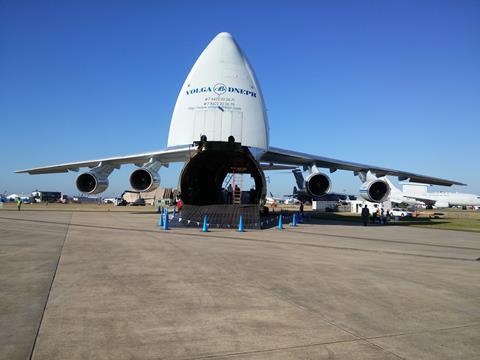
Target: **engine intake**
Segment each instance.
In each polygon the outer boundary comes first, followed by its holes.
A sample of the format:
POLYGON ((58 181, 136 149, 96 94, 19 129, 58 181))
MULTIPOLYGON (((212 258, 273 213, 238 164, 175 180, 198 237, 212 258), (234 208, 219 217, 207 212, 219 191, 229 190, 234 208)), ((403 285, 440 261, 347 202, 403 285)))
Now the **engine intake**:
POLYGON ((133 190, 142 192, 146 192, 154 190, 159 187, 160 183, 160 177, 158 172, 152 170, 146 167, 145 167, 134 170, 130 176, 130 184, 133 190))
POLYGON ((389 185, 385 181, 381 180, 371 180, 373 181, 368 181, 362 184, 360 188, 360 196, 368 201, 380 203, 385 201, 389 195, 391 190, 389 185))
POLYGON ((330 191, 331 187, 331 182, 330 178, 326 175, 320 172, 316 172, 309 175, 306 180, 305 185, 307 190, 310 195, 315 196, 321 196, 326 194, 330 191))
POLYGON ((91 194, 97 194, 103 192, 108 188, 109 182, 108 177, 103 177, 92 171, 81 174, 77 177, 76 182, 77 189, 82 193, 91 194))

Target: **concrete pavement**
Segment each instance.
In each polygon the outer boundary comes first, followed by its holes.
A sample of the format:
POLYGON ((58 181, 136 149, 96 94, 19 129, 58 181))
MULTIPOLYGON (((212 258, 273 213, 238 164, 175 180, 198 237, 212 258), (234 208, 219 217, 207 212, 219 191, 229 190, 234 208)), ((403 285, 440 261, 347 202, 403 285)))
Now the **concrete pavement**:
MULTIPOLYGON (((16 221, 0 220, 0 347, 0 359, 25 359, 30 357, 42 317, 67 232, 68 224, 72 215, 71 213, 57 213, 55 217, 59 224, 41 223, 28 223, 16 221)), ((27 213, 18 213, 14 218, 24 218, 27 213)), ((0 215, 8 214, 4 210, 0 215)))
POLYGON ((339 224, 303 225, 296 229, 237 232, 230 230, 214 230, 205 234, 196 229, 174 229, 166 232, 156 228, 157 214, 31 211, 22 212, 2 211, 0 215, 0 249, 2 258, 0 315, 11 324, 0 336, 0 358, 25 359, 34 345, 33 359, 303 359, 478 359, 480 352, 480 260, 480 234, 401 227, 367 227, 339 224))

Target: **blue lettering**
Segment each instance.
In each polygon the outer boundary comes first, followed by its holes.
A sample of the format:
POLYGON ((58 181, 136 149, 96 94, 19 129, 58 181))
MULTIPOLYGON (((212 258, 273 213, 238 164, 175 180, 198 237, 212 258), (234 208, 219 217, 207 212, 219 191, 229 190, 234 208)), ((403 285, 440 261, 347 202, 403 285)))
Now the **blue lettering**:
POLYGON ((186 90, 187 95, 203 93, 213 92, 218 95, 220 95, 226 92, 231 93, 236 93, 256 98, 257 96, 256 92, 240 88, 234 87, 226 87, 226 86, 222 84, 218 84, 213 87, 213 88, 209 86, 205 86, 203 87, 186 90))

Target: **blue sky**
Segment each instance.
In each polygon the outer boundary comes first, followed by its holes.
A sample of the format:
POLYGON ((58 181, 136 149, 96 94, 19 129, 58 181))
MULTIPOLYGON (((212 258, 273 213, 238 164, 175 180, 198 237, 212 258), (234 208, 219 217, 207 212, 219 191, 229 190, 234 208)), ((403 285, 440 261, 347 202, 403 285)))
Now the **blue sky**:
MULTIPOLYGON (((271 145, 330 157, 383 166, 466 182, 470 186, 453 188, 459 191, 480 193, 479 145, 480 113, 480 1, 247 1, 171 2, 149 1, 2 1, 0 5, 0 106, 1 142, 0 192, 29 192, 35 189, 54 190, 75 194, 75 173, 32 176, 12 173, 17 169, 162 149, 166 144, 171 113, 182 83, 199 54, 216 34, 223 31, 231 32, 248 57, 260 81, 268 109, 271 145)), ((332 175, 335 190, 357 193, 360 182, 350 172, 338 172, 332 175)), ((270 190, 277 195, 291 192, 295 180, 289 173, 270 174, 270 190)), ((116 194, 127 188, 131 166, 126 166, 111 175, 107 195, 116 194)), ((161 170, 163 186, 176 186, 180 165, 161 170)))

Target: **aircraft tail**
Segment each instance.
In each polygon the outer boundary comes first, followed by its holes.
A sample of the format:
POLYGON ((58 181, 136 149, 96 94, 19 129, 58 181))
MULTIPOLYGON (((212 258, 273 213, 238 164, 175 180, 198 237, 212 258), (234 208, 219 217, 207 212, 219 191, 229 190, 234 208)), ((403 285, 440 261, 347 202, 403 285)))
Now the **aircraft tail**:
POLYGON ((298 169, 293 169, 292 172, 295 178, 298 189, 303 190, 304 188, 304 178, 301 170, 297 168, 298 169))

